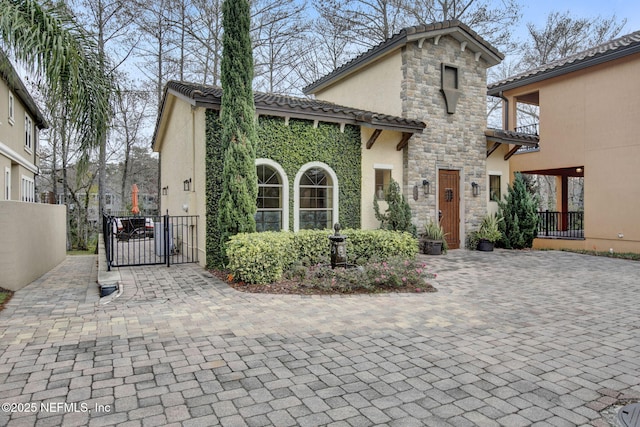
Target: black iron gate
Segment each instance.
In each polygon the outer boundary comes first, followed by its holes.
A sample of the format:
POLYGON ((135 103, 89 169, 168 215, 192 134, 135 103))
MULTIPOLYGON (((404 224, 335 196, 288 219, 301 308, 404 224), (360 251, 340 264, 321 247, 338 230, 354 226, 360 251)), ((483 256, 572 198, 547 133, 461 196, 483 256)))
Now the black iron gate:
POLYGON ((112 267, 137 266, 146 265, 194 263, 198 262, 197 216, 171 216, 167 214, 160 216, 147 215, 127 216, 113 216, 104 214, 103 219, 103 233, 108 270, 112 267))

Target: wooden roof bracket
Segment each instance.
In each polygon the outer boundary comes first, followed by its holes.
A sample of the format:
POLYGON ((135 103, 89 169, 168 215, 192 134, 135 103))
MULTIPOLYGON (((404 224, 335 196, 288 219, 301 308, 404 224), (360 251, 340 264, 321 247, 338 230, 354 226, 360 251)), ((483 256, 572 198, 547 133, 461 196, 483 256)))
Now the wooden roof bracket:
POLYGON ((521 145, 516 145, 504 156, 504 160, 506 161, 510 159, 521 147, 521 145))
POLYGON ((371 149, 374 144, 381 133, 382 131, 382 129, 375 129, 373 133, 369 139, 366 144, 366 149, 371 149))
POLYGON ((502 145, 500 142, 495 142, 493 146, 488 150, 487 151, 486 157, 488 158, 494 151, 502 145))
POLYGON ((413 134, 414 133, 404 132, 402 138, 398 144, 397 145, 395 150, 400 151, 405 148, 408 144, 409 139, 410 139, 413 134))

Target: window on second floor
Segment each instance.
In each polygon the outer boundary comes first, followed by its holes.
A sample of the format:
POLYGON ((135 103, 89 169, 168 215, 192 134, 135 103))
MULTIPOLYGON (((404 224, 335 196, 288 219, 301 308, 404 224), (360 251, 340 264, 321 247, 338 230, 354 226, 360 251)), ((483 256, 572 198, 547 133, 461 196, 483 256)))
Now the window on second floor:
POLYGON ((9 93, 8 117, 8 121, 10 125, 14 125, 14 116, 15 104, 14 95, 11 93, 9 93))
POLYGON ((31 118, 27 115, 25 117, 25 150, 29 152, 32 152, 33 148, 33 122, 31 118))

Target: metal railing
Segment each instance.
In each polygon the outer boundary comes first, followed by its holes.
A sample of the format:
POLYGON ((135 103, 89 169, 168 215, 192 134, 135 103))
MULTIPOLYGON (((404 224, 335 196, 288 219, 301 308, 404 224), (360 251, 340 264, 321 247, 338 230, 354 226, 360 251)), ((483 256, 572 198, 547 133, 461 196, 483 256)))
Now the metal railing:
POLYGON ((113 267, 166 264, 166 265, 198 262, 197 216, 171 216, 167 214, 160 216, 143 215, 135 216, 115 216, 103 214, 103 230, 104 242, 108 271, 113 267))
POLYGON ((531 135, 535 135, 538 136, 539 134, 539 123, 533 123, 533 124, 521 126, 515 128, 515 132, 531 135))
POLYGON ((547 210, 539 213, 539 218, 538 237, 548 238, 571 239, 584 239, 584 212, 560 212, 547 210))

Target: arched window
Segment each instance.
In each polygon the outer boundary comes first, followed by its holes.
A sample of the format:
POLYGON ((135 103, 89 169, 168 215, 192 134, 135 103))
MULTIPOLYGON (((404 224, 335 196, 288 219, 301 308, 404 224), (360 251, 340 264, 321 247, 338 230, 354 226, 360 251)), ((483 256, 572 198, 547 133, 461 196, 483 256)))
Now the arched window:
POLYGON ((256 226, 257 231, 278 231, 288 229, 288 181, 283 169, 277 163, 267 159, 256 159, 256 168, 258 179, 257 213, 255 214, 256 226))
POLYGON ((294 230, 303 229, 320 229, 331 228, 338 219, 338 187, 337 177, 331 168, 321 162, 313 162, 303 166, 296 176, 295 188, 296 194, 294 230))

